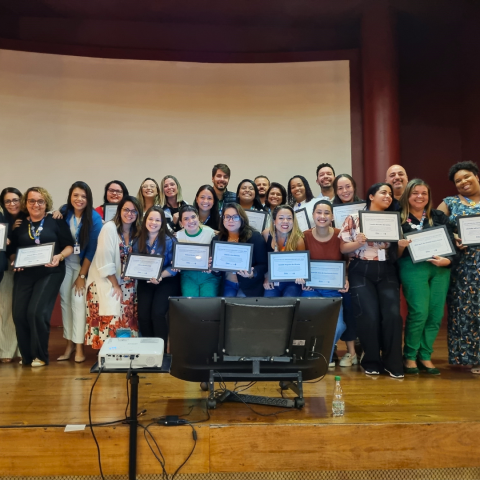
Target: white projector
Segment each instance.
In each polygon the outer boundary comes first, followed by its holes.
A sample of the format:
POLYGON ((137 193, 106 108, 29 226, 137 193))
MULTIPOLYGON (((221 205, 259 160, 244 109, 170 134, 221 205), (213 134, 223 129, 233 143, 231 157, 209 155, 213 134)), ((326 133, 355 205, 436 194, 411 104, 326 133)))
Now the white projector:
POLYGON ((102 347, 98 355, 98 363, 100 367, 103 366, 103 370, 123 368, 130 368, 134 369, 150 367, 162 367, 164 348, 164 340, 160 338, 107 338, 104 342, 102 347))

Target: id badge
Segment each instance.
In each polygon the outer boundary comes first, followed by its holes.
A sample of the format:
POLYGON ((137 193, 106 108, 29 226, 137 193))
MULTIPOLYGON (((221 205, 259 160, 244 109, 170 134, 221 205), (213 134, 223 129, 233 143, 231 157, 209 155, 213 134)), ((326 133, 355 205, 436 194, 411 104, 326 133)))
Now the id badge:
POLYGON ((279 287, 280 283, 281 282, 275 282, 272 284, 276 287, 279 287))
POLYGON ((80 254, 80 246, 79 244, 75 244, 74 246, 74 250, 73 253, 76 254, 80 254))
POLYGON ((386 253, 385 249, 378 249, 378 261, 386 261, 386 253))

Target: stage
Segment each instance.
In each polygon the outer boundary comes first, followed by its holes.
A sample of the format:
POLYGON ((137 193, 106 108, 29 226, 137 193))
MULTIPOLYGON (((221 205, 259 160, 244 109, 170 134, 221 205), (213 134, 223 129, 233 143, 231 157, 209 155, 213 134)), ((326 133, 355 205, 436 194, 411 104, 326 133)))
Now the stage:
MULTIPOLYGON (((195 451, 180 473, 191 479, 256 478, 282 479, 351 478, 480 478, 480 457, 477 451, 477 440, 480 436, 480 376, 474 376, 466 369, 451 367, 446 363, 446 330, 443 326, 435 346, 434 362, 441 370, 441 376, 433 377, 423 374, 396 380, 386 376, 366 377, 360 367, 330 369, 323 381, 305 384, 306 407, 301 410, 294 410, 264 418, 240 403, 226 403, 211 412, 208 421, 205 406, 206 392, 201 391, 198 384, 184 382, 164 374, 140 374, 138 411, 147 410, 139 419, 144 426, 160 415, 188 415, 184 418, 195 423, 198 439, 195 451), (346 405, 345 417, 333 418, 331 414, 331 399, 335 375, 341 375, 346 405)), ((96 447, 88 426, 83 430, 65 433, 65 425, 88 424, 88 402, 91 387, 97 375, 88 373, 96 360, 95 353, 88 348, 86 363, 52 361, 50 366, 43 368, 22 367, 17 363, 0 365, 2 392, 0 399, 0 425, 19 428, 2 428, 0 439, 0 477, 99 476, 96 447)), ((93 391, 92 420, 95 424, 124 419, 127 400, 125 374, 102 374, 93 391)), ((95 427, 100 447, 104 475, 128 475, 128 424, 95 427)), ((167 472, 172 473, 183 462, 193 447, 192 431, 189 426, 165 427, 155 425, 149 428, 165 456, 167 472)), ((161 474, 161 468, 144 439, 144 429, 138 428, 138 475, 161 474)), ((54 360, 63 352, 62 329, 54 328, 51 336, 50 355, 54 360)), ((280 396, 278 384, 258 383, 245 393, 280 396)), ((252 406, 257 412, 266 414, 277 411, 276 407, 252 406)), ((293 393, 288 391, 284 395, 294 397, 293 393)))

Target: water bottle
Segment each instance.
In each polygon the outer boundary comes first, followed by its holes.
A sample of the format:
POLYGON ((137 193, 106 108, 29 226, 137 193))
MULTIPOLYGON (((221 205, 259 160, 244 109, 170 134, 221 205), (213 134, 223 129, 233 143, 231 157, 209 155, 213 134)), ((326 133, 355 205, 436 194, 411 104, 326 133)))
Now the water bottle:
POLYGON ((333 416, 344 416, 345 406, 342 388, 340 383, 341 377, 339 376, 335 376, 335 385, 333 394, 332 409, 333 416))

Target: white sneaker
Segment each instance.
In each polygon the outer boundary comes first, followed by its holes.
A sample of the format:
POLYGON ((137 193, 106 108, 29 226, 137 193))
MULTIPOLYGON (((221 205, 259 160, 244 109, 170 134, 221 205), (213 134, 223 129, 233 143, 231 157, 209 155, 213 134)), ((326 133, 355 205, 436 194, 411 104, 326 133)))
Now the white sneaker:
POLYGON ((334 368, 335 366, 335 362, 333 361, 329 363, 328 368, 334 368))
POLYGON ((347 367, 358 364, 358 358, 356 354, 352 356, 350 353, 346 353, 342 358, 338 364, 342 367, 347 367))

